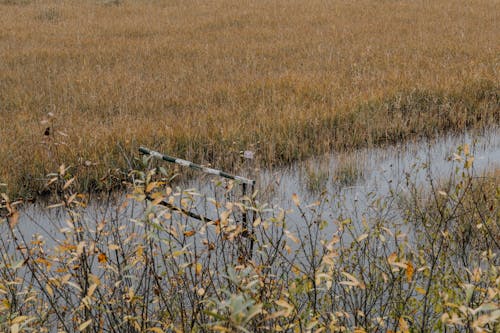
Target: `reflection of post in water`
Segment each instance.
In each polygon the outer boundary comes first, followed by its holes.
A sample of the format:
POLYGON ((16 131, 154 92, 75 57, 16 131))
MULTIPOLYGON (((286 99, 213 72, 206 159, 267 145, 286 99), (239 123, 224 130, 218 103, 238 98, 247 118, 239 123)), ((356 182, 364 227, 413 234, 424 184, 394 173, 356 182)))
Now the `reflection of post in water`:
MULTIPOLYGON (((252 210, 249 210, 243 207, 242 218, 242 229, 243 227, 241 242, 239 250, 240 251, 239 256, 241 260, 247 259, 251 261, 253 254, 253 249, 254 245, 255 237, 253 230, 253 223, 255 219, 255 216, 252 210)), ((248 187, 246 183, 242 183, 242 196, 243 200, 250 200, 253 194, 254 190, 254 185, 252 184, 250 188, 250 193, 248 193, 248 187)))
MULTIPOLYGON (((251 200, 254 189, 255 181, 244 177, 232 175, 223 171, 207 167, 185 160, 169 156, 149 149, 144 147, 140 147, 139 150, 143 154, 152 156, 152 157, 183 166, 209 174, 216 175, 228 179, 234 180, 242 186, 242 200, 251 200), (248 196, 248 185, 252 185, 250 188, 251 192, 248 196)), ((253 256, 254 239, 253 228, 253 220, 254 214, 243 205, 241 218, 242 224, 242 230, 238 245, 238 259, 242 261, 251 260, 253 256)), ((203 222, 213 222, 214 220, 186 210, 166 202, 159 203, 171 209, 182 213, 189 217, 194 218, 203 222)))

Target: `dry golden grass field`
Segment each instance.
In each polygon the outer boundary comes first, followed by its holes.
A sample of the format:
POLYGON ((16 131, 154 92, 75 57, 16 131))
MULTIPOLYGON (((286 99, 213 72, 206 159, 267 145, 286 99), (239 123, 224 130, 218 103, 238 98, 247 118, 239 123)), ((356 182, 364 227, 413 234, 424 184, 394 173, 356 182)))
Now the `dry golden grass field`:
POLYGON ((142 145, 198 162, 237 170, 240 150, 253 149, 261 166, 284 163, 334 149, 346 149, 405 140, 414 137, 500 122, 500 2, 496 0, 377 1, 297 0, 179 0, 149 1, 127 0, 115 4, 98 1, 0 0, 0 183, 6 183, 11 194, 28 196, 43 192, 47 174, 64 162, 79 179, 81 189, 97 189, 118 184, 133 164, 138 146, 142 145))

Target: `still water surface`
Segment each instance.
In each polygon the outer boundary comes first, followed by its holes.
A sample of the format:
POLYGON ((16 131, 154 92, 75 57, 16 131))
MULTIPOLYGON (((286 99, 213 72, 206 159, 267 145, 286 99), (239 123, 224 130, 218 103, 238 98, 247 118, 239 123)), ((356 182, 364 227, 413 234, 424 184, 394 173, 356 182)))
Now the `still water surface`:
MULTIPOLYGON (((370 214, 371 204, 375 198, 388 197, 390 193, 405 191, 409 181, 425 188, 429 174, 434 179, 448 180, 457 168, 462 168, 463 163, 453 159, 453 153, 461 146, 468 145, 474 158, 474 173, 479 176, 490 170, 500 168, 500 128, 497 127, 474 133, 468 132, 458 135, 448 135, 437 139, 417 141, 379 148, 367 148, 348 153, 325 155, 294 164, 289 167, 257 171, 249 169, 243 176, 253 176, 257 181, 258 201, 268 203, 272 209, 282 208, 289 211, 288 220, 299 224, 301 219, 295 211, 292 197, 295 193, 304 204, 313 202, 320 196, 328 202, 323 215, 334 219, 344 215, 353 218, 370 214)), ((22 233, 27 237, 36 233, 50 241, 66 224, 67 215, 62 212, 33 205, 22 210, 19 226, 22 233)), ((112 219, 126 223, 132 219, 141 217, 144 206, 129 200, 126 209, 119 209, 127 199, 123 198, 112 202, 95 202, 90 205, 93 209, 86 209, 83 218, 90 223, 95 223, 104 219, 112 219)), ((212 197, 222 202, 227 195, 217 178, 209 177, 184 183, 185 188, 196 188, 201 195, 195 196, 192 211, 215 219, 217 214, 210 202, 212 197)), ((233 198, 238 194, 232 193, 233 198)))

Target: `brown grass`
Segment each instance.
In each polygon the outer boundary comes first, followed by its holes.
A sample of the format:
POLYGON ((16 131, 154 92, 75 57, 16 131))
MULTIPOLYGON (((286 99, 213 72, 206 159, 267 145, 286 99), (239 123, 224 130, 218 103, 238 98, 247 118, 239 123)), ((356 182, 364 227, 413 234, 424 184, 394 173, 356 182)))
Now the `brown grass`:
POLYGON ((398 141, 412 136, 499 122, 499 96, 500 12, 496 1, 363 1, 280 0, 231 1, 227 0, 187 1, 125 1, 115 6, 96 1, 0 1, 0 182, 8 183, 12 193, 28 195, 43 191, 46 173, 62 163, 72 166, 71 172, 79 176, 82 188, 93 189, 117 184, 124 174, 134 163, 131 159, 140 144, 199 162, 236 169, 239 150, 254 149, 261 163, 266 165, 283 163, 333 149, 353 148, 369 144, 398 141), (50 136, 43 136, 46 127, 51 127, 50 136), (105 174, 107 183, 99 181, 105 174))

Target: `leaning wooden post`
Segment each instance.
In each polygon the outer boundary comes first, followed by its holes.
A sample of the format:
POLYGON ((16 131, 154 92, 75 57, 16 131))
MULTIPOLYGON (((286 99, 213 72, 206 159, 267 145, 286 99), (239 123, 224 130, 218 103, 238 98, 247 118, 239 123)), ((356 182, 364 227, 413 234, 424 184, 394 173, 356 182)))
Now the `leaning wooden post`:
MULTIPOLYGON (((207 167, 185 160, 169 156, 141 146, 138 150, 145 155, 149 155, 155 158, 183 166, 209 174, 215 175, 241 183, 243 192, 243 196, 247 195, 247 185, 251 185, 252 195, 256 181, 243 177, 230 174, 223 171, 207 167)), ((242 215, 242 224, 243 230, 242 235, 246 238, 250 238, 250 243, 247 247, 246 251, 241 251, 247 259, 251 259, 253 255, 253 246, 254 242, 253 235, 249 230, 248 220, 247 216, 248 212, 244 212, 242 215)))
POLYGON ((185 160, 173 157, 142 147, 140 147, 139 151, 144 154, 149 155, 158 159, 164 160, 168 162, 173 163, 193 169, 201 171, 205 173, 215 175, 242 183, 251 185, 255 185, 255 180, 248 179, 244 177, 232 175, 223 171, 207 167, 185 160))

